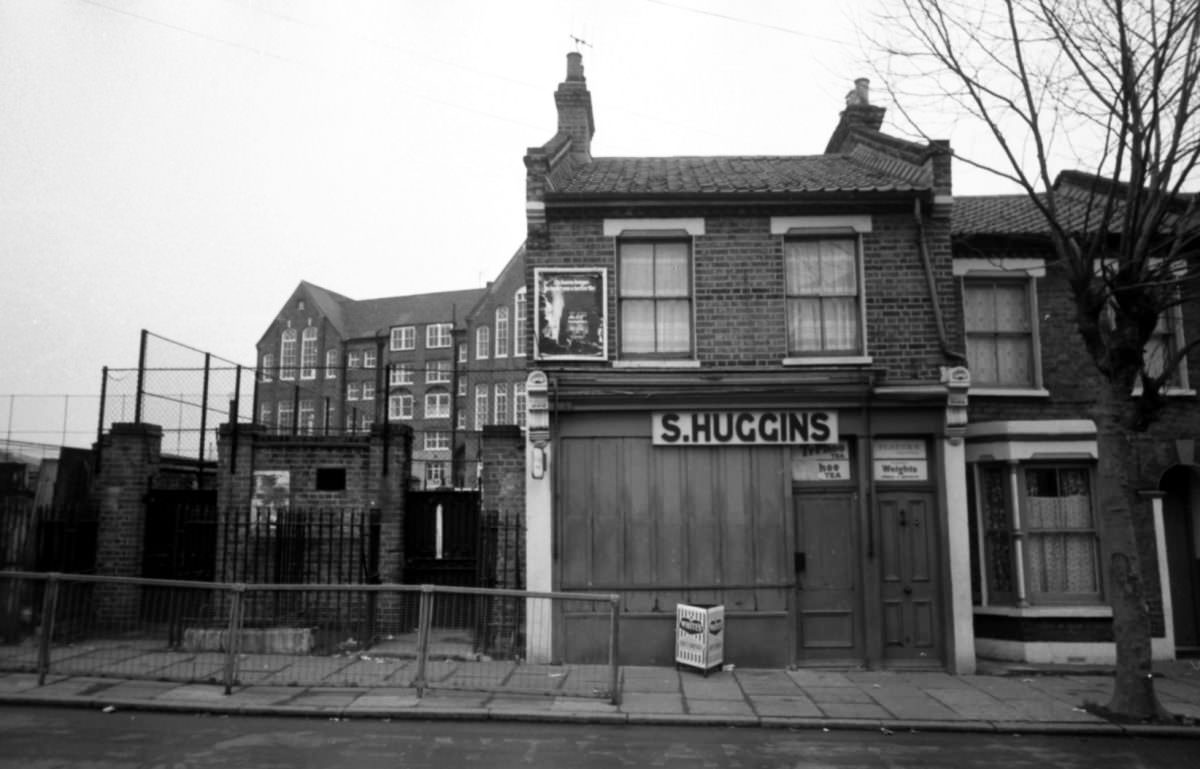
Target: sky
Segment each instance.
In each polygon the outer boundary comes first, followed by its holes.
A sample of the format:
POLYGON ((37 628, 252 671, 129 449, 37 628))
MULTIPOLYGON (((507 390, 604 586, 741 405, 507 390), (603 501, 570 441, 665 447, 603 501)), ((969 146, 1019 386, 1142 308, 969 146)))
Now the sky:
MULTIPOLYGON (((593 155, 805 155, 822 153, 854 80, 878 64, 861 38, 872 22, 869 0, 274 0, 0 0, 0 324, 0 438, 87 445, 94 434, 102 367, 135 368, 141 330, 253 367, 256 342, 301 279, 356 299, 481 287, 498 273, 524 238, 524 152, 549 140, 556 128, 553 92, 565 75, 567 52, 580 50, 596 119, 593 155)), ((948 115, 930 115, 928 128, 961 151, 986 140, 948 115)), ((1011 191, 963 166, 955 169, 955 194, 1011 191)), ((902 136, 891 109, 883 130, 902 136)), ((875 88, 871 101, 889 107, 883 91, 875 88)))

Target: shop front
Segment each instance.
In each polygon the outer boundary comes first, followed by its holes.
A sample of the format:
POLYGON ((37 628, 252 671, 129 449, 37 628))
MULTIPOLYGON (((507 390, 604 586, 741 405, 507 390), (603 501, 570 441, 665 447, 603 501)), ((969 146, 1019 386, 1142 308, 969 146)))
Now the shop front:
MULTIPOLYGON (((969 644, 956 636, 954 574, 966 568, 965 503, 960 454, 946 453, 946 389, 900 400, 878 399, 867 386, 819 389, 735 387, 742 400, 676 392, 622 397, 618 388, 583 387, 564 377, 551 382, 553 408, 542 447, 532 435, 528 502, 531 588, 541 574, 545 589, 614 592, 622 596, 620 652, 622 664, 672 665, 677 605, 723 605, 725 613, 724 661, 743 666, 919 667, 962 670, 974 664, 969 644), (543 559, 536 552, 539 540, 550 550, 543 559), (952 504, 959 522, 946 515, 952 504)), ((582 662, 600 653, 603 619, 567 610, 555 617, 553 657, 582 662)), ((969 627, 969 592, 962 623, 969 627)))

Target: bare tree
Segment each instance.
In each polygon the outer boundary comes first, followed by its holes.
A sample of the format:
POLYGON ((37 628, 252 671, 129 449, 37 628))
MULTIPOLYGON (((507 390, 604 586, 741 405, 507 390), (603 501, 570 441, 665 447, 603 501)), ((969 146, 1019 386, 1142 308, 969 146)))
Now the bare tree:
POLYGON ((1161 415, 1165 393, 1185 355, 1200 339, 1174 349, 1163 347, 1155 330, 1173 306, 1198 300, 1200 225, 1197 197, 1183 188, 1195 182, 1200 154, 1200 0, 903 0, 882 26, 893 39, 872 41, 888 56, 884 77, 901 109, 914 94, 937 98, 989 128, 995 152, 990 158, 969 153, 957 157, 1019 185, 1043 216, 1054 256, 1070 287, 1080 340, 1103 380, 1094 408, 1099 438, 1099 529, 1117 652, 1116 677, 1109 712, 1136 718, 1165 718, 1151 675, 1151 630, 1142 565, 1139 561, 1134 516, 1140 505, 1133 441, 1161 415), (1080 169, 1069 184, 1053 182, 1062 168, 1080 169))

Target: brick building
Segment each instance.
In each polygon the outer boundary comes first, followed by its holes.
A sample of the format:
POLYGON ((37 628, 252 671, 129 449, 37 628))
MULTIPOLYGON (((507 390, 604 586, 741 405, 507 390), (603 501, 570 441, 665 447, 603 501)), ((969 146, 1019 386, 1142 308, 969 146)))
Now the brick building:
MULTIPOLYGON (((615 591, 623 594, 622 660, 667 665, 674 660, 676 602, 725 605, 725 657, 745 665, 858 665, 974 669, 964 448, 967 386, 960 299, 950 252, 950 149, 946 143, 915 144, 880 133, 884 109, 870 104, 867 83, 858 80, 824 154, 782 157, 601 158, 590 155, 594 119, 580 55, 573 52, 556 95, 559 131, 545 144, 528 150, 526 273, 534 358, 528 387, 527 582, 530 589, 615 591)), ((566 611, 555 620, 555 638, 543 655, 583 660, 595 655, 603 618, 566 611)))
POLYGON ((479 432, 484 424, 516 424, 515 402, 519 393, 509 393, 502 410, 494 399, 515 380, 523 384, 524 372, 508 375, 518 357, 513 335, 516 289, 509 275, 520 275, 520 251, 497 280, 486 288, 361 300, 354 300, 307 282, 301 281, 258 342, 258 372, 255 402, 255 422, 282 434, 368 434, 372 426, 387 421, 413 428, 412 485, 417 488, 476 487, 478 477, 479 432), (490 396, 482 401, 474 398, 476 374, 490 396), (502 327, 500 304, 507 309, 509 328, 502 327), (507 295, 500 301, 496 292, 503 289, 507 295))
MULTIPOLYGON (((1044 219, 1025 195, 957 197, 953 214, 954 272, 962 284, 971 381, 966 455, 970 493, 976 645, 982 656, 1040 662, 1113 662, 1111 618, 1096 520, 1097 427, 1088 408, 1102 382, 1083 350, 1075 322, 1075 309, 1062 267, 1055 264, 1044 219)), ((1187 357, 1166 388, 1167 405, 1158 422, 1136 440, 1139 463, 1135 475, 1148 500, 1134 512, 1141 561, 1151 610, 1153 655, 1171 659, 1178 649, 1200 648, 1200 472, 1193 446, 1200 427, 1194 384, 1200 379, 1196 356, 1187 357)), ((1157 375, 1164 355, 1200 337, 1200 310, 1193 302, 1177 306, 1161 321, 1147 351, 1149 372, 1157 375)), ((1081 229, 1098 180, 1077 172, 1063 172, 1056 182, 1064 217, 1074 217, 1081 229)))

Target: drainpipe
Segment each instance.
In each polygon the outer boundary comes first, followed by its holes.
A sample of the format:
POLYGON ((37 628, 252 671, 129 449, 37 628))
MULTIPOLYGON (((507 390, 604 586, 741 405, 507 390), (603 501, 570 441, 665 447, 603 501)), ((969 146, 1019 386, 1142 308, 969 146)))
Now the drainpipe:
POLYGON ((920 200, 914 199, 914 218, 918 232, 918 246, 924 269, 936 323, 939 345, 944 356, 964 366, 968 365, 966 355, 961 352, 951 349, 947 335, 943 316, 938 295, 926 238, 920 200))

